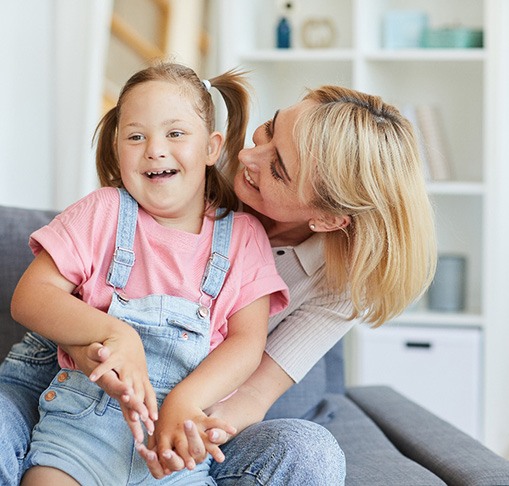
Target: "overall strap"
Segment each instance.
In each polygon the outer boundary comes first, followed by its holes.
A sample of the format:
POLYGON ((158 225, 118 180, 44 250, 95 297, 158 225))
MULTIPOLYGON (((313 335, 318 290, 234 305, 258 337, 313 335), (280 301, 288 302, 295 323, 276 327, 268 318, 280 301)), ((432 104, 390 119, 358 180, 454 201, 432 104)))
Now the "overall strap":
POLYGON ((107 277, 107 283, 115 288, 124 289, 127 283, 130 273, 135 261, 135 255, 133 251, 137 220, 138 208, 138 204, 125 189, 118 189, 120 197, 115 249, 107 277))
MULTIPOLYGON (((206 294, 215 299, 223 286, 226 275, 230 267, 230 262, 228 257, 233 225, 234 215, 233 211, 230 211, 227 216, 214 222, 214 227, 211 254, 203 278, 201 286, 201 291, 206 294)), ((220 215, 225 209, 220 208, 216 210, 216 217, 220 215)))

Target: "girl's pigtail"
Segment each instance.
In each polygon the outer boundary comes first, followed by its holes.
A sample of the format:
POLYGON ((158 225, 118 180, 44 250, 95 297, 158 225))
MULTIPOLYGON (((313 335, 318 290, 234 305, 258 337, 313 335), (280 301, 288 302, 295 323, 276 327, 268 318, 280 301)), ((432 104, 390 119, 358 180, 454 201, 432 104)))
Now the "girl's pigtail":
POLYGON ((236 70, 231 70, 210 80, 210 84, 221 93, 227 109, 227 127, 226 131, 225 144, 219 166, 228 179, 232 180, 238 168, 238 154, 244 148, 247 126, 249 118, 250 98, 249 93, 250 85, 244 77, 246 73, 236 70))
POLYGON ((98 124, 94 133, 93 142, 97 142, 96 157, 96 169, 101 187, 122 187, 119 166, 115 149, 115 142, 117 122, 117 108, 115 106, 105 114, 98 124))

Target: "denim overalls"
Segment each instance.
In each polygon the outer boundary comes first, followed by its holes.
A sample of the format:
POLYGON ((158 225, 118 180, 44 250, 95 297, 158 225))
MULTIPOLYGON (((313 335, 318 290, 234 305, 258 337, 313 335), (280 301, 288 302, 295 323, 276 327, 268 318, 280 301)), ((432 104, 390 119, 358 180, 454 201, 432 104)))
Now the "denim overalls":
MULTIPOLYGON (((208 473, 211 457, 192 471, 185 470, 156 481, 149 473, 145 463, 135 450, 133 438, 120 410, 119 404, 79 371, 62 369, 42 395, 39 402, 41 418, 34 430, 28 461, 30 465, 48 465, 64 470, 83 485, 105 485, 112 486, 144 484, 216 485, 208 473)), ((221 289, 229 266, 228 254, 233 223, 233 213, 215 222, 211 254, 202 282, 200 302, 193 302, 180 297, 165 295, 151 295, 138 299, 129 299, 123 292, 135 261, 133 247, 138 207, 136 201, 124 190, 119 190, 121 198, 115 250, 108 276, 108 283, 114 290, 108 313, 128 322, 140 334, 145 350, 149 376, 157 396, 159 405, 171 389, 191 372, 208 355, 210 344, 210 305, 221 289)))

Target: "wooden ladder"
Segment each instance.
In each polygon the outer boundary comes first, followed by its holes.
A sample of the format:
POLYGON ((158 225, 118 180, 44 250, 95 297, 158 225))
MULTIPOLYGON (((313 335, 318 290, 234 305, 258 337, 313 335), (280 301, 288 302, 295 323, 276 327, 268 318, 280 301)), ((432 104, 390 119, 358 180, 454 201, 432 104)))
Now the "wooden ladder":
MULTIPOLYGON (((168 36, 170 25, 171 13, 170 0, 144 0, 148 8, 155 8, 157 13, 153 16, 157 19, 153 27, 155 34, 153 39, 149 40, 135 27, 118 12, 118 3, 123 0, 115 0, 111 20, 111 36, 119 40, 124 47, 133 53, 143 61, 148 61, 157 58, 163 58, 167 54, 168 36)), ((116 105, 118 94, 120 89, 114 81, 105 79, 103 95, 103 111, 104 113, 116 105)))

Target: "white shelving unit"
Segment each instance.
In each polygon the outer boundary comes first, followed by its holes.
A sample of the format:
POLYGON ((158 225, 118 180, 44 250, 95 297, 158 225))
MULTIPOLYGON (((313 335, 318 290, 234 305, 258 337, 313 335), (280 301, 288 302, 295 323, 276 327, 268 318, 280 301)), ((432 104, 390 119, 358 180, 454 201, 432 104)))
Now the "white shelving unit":
POLYGON ((386 324, 381 333, 372 332, 368 327, 359 326, 356 330, 355 340, 358 357, 357 364, 359 380, 366 384, 387 384, 472 436, 479 439, 481 435, 481 402, 482 332, 479 327, 470 325, 462 327, 456 325, 452 327, 446 326, 441 322, 433 328, 426 320, 424 325, 408 325, 396 323, 386 324))
MULTIPOLYGON (((294 47, 287 49, 275 49, 275 29, 279 13, 280 0, 218 0, 221 39, 219 50, 220 70, 238 66, 251 70, 250 78, 257 94, 250 129, 273 116, 275 110, 291 105, 304 94, 306 87, 314 88, 324 84, 339 84, 382 96, 387 101, 401 107, 407 104, 429 103, 439 107, 453 176, 449 181, 429 182, 428 188, 436 211, 439 252, 458 253, 467 256, 466 310, 460 314, 429 313, 423 301, 415 311, 403 313, 394 324, 426 328, 480 329, 482 337, 482 353, 472 359, 479 360, 478 406, 482 413, 477 429, 486 446, 509 458, 509 385, 509 357, 505 350, 509 343, 509 243, 509 125, 507 114, 509 110, 509 42, 509 2, 502 0, 316 0, 295 0, 292 16, 294 47), (419 9, 427 12, 432 26, 459 24, 484 30, 484 47, 472 49, 414 49, 388 50, 383 48, 382 29, 384 12, 398 9, 419 9), (304 19, 326 17, 334 21, 336 36, 329 49, 305 49, 298 33, 304 19)), ((356 349, 350 349, 351 384, 356 382, 356 349)), ((372 332, 383 333, 383 328, 372 332)))

